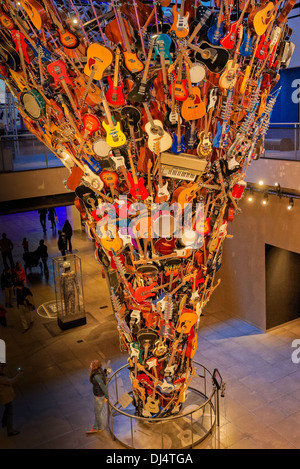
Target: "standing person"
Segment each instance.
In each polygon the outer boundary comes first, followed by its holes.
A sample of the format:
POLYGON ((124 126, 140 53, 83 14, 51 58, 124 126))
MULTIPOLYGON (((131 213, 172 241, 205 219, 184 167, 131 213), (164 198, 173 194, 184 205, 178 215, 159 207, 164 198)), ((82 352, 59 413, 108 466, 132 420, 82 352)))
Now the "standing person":
POLYGON ((52 207, 48 209, 48 219, 51 223, 51 228, 54 229, 56 228, 56 219, 57 215, 55 210, 56 209, 52 207))
POLYGON ((62 231, 65 233, 66 237, 67 246, 69 247, 69 252, 72 253, 72 248, 71 239, 73 232, 72 227, 68 220, 65 220, 65 222, 63 226, 62 231))
POLYGON ((3 304, 0 304, 0 325, 4 326, 2 327, 7 327, 6 315, 7 311, 6 310, 3 306, 3 304))
POLYGON ((44 234, 46 231, 46 223, 47 209, 40 209, 38 212, 40 216, 40 222, 42 226, 44 234))
POLYGON ((22 244, 24 251, 25 252, 29 252, 29 244, 27 239, 26 236, 23 240, 22 244))
POLYGON ((23 329, 23 333, 27 332, 33 324, 34 320, 33 315, 33 311, 35 310, 35 306, 29 301, 29 296, 34 297, 31 291, 21 283, 17 283, 16 287, 17 305, 19 309, 20 314, 20 318, 23 329))
POLYGON ((21 284, 25 285, 27 278, 26 280, 26 275, 25 270, 22 265, 20 261, 17 261, 15 268, 14 267, 13 272, 14 284, 23 283, 21 284))
POLYGON ((13 419, 13 402, 15 397, 15 393, 13 388, 13 384, 18 381, 22 374, 22 370, 19 368, 17 374, 12 378, 8 378, 5 374, 5 364, 0 362, 0 402, 5 408, 2 419, 2 427, 7 429, 7 436, 15 436, 21 432, 15 429, 14 430, 13 419))
POLYGON ((48 266, 47 267, 48 252, 47 247, 44 243, 44 240, 40 240, 39 245, 39 246, 36 251, 39 257, 42 260, 44 269, 44 273, 45 275, 49 273, 48 266))
POLYGON ((12 307, 12 301, 14 286, 14 279, 12 271, 8 266, 3 272, 1 276, 1 287, 3 291, 4 289, 5 295, 5 307, 12 307))
POLYGON ((107 370, 102 368, 102 364, 100 360, 93 360, 90 365, 90 373, 89 382, 93 385, 94 405, 95 419, 93 428, 89 431, 86 432, 87 435, 92 434, 103 431, 102 424, 102 412, 104 403, 108 401, 108 390, 106 385, 107 379, 107 370))
POLYGON ((2 237, 0 240, 0 250, 2 254, 3 261, 4 267, 8 266, 7 262, 7 258, 8 258, 12 269, 14 268, 14 264, 12 254, 13 247, 14 247, 12 242, 9 238, 8 240, 6 233, 2 233, 2 237))
POLYGON ((65 233, 60 230, 58 230, 58 248, 61 252, 62 256, 65 256, 66 254, 67 245, 66 242, 66 237, 65 233))

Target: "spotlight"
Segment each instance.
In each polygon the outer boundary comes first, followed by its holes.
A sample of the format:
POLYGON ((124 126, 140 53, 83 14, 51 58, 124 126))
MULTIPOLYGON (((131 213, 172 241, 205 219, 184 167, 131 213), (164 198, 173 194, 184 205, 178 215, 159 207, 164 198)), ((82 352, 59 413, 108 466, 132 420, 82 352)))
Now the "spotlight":
POLYGON ((263 205, 267 205, 268 201, 268 193, 265 193, 264 196, 262 203, 263 205))
POLYGON ((72 20, 74 24, 77 24, 78 22, 78 20, 76 19, 74 19, 72 20))
POLYGON ((276 186, 274 187, 280 188, 280 184, 277 182, 276 181, 274 185, 276 186))
POLYGON ((292 210, 293 206, 294 206, 294 202, 293 198, 290 198, 289 200, 289 204, 287 208, 289 209, 287 210, 292 210))
POLYGON ((259 186, 263 186, 264 185, 264 181, 262 180, 261 180, 258 182, 259 186))
POLYGON ((253 191, 254 190, 250 189, 250 194, 248 196, 248 202, 253 202, 254 198, 253 195, 253 191))

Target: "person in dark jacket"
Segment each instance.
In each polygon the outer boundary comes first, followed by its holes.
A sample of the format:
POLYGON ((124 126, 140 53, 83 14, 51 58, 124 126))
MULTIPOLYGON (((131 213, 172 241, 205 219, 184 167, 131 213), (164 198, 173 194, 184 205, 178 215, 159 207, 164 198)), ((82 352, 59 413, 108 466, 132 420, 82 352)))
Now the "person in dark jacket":
POLYGON ((51 223, 51 228, 54 229, 56 228, 56 219, 57 215, 55 210, 56 209, 52 207, 48 209, 48 219, 51 223))
POLYGON ((72 227, 68 220, 65 220, 65 222, 63 226, 62 230, 65 234, 66 236, 67 248, 71 254, 72 252, 72 246, 71 239, 73 232, 72 227))
POLYGON ((14 268, 14 263, 12 255, 12 251, 14 247, 14 246, 11 240, 7 237, 6 233, 2 233, 2 237, 0 240, 0 250, 2 254, 3 261, 4 267, 8 267, 7 261, 7 257, 9 261, 12 269, 14 268))
POLYGON ((46 218, 48 210, 46 209, 42 209, 38 210, 38 212, 40 216, 40 222, 42 226, 44 233, 47 231, 46 228, 46 218))
POLYGON ((18 370, 17 374, 12 378, 8 378, 5 374, 5 364, 0 362, 0 403, 5 407, 2 419, 2 428, 7 428, 7 432, 8 436, 15 436, 21 432, 13 428, 13 402, 15 397, 15 393, 13 388, 13 384, 18 381, 22 374, 22 370, 18 370))
POLYGON ((40 259, 42 260, 44 269, 44 273, 46 276, 49 272, 47 264, 48 255, 48 251, 47 247, 44 242, 44 240, 40 240, 39 245, 36 252, 40 259))
POLYGON ((14 286, 14 278, 12 270, 8 266, 3 272, 1 276, 1 287, 3 291, 4 289, 5 295, 5 307, 12 307, 12 301, 14 286))
POLYGON ((21 283, 17 283, 16 286, 17 306, 18 306, 20 318, 24 333, 28 331, 33 324, 34 320, 34 313, 35 307, 29 299, 30 296, 33 297, 33 295, 31 291, 21 283))
POLYGON ((61 252, 62 256, 65 256, 66 254, 67 245, 66 242, 66 237, 65 233, 60 230, 58 230, 58 248, 61 252))
POLYGON ((97 433, 103 431, 102 422, 102 412, 104 403, 108 400, 108 391, 106 383, 107 381, 107 370, 102 368, 102 364, 100 360, 93 360, 90 365, 90 375, 89 382, 93 385, 94 405, 95 418, 94 425, 92 429, 86 432, 87 435, 97 433))

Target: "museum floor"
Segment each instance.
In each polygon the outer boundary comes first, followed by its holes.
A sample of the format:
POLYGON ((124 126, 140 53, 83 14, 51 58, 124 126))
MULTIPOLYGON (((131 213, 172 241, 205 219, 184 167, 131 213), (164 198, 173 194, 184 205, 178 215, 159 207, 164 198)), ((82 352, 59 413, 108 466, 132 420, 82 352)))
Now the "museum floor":
MULTIPOLYGON (((93 405, 91 385, 88 380, 90 360, 100 357, 111 362, 113 371, 126 363, 126 354, 120 352, 114 316, 109 301, 107 287, 93 253, 93 243, 84 232, 75 232, 73 239, 74 252, 82 259, 87 324, 67 331, 61 331, 53 319, 36 315, 34 323, 28 332, 23 335, 14 299, 14 307, 8 310, 7 318, 8 328, 0 328, 0 337, 5 340, 7 347, 7 373, 12 376, 20 364, 24 370, 23 377, 16 386, 15 415, 15 428, 22 430, 18 436, 8 438, 4 430, 0 429, 0 448, 65 449, 100 449, 121 448, 120 444, 112 440, 109 430, 87 437, 85 431, 91 428, 93 421, 93 405)), ((198 340, 198 348, 195 359, 211 370, 218 367, 226 383, 226 395, 221 400, 221 424, 217 431, 196 448, 263 449, 300 449, 300 364, 294 364, 291 359, 293 340, 300 338, 300 319, 265 333, 236 318, 222 315, 216 311, 203 315, 198 340)), ((22 239, 28 237, 30 250, 34 250, 43 236, 37 212, 0 217, 1 233, 5 231, 15 244, 14 260, 22 260, 22 239)), ((36 267, 28 277, 27 284, 34 294, 34 301, 37 306, 55 298, 52 266, 49 258, 50 275, 48 282, 36 267)), ((51 258, 59 255, 57 247, 57 234, 50 229, 48 221, 47 233, 44 238, 51 258)), ((66 215, 64 209, 59 209, 59 224, 61 227, 66 215)), ((4 301, 2 292, 0 302, 4 301)))

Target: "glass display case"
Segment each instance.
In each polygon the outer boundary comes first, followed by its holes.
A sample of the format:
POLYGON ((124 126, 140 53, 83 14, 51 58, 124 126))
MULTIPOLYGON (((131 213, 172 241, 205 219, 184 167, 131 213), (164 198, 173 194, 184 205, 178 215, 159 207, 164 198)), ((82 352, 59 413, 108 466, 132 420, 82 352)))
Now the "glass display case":
POLYGON ((81 259, 73 253, 68 255, 56 257, 52 259, 53 263, 55 290, 57 310, 57 320, 59 327, 63 330, 86 324, 86 318, 84 302, 83 284, 82 279, 81 259))

